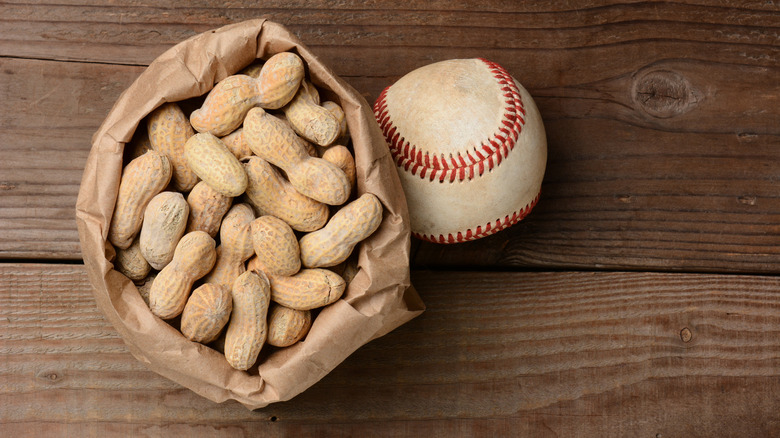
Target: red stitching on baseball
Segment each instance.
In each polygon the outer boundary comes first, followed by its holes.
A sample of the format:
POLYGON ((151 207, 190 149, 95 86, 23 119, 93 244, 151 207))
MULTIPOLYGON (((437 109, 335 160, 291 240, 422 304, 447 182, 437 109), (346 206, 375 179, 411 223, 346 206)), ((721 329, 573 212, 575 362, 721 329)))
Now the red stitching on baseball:
POLYGON ((475 230, 468 229, 463 232, 457 232, 455 235, 451 234, 427 235, 416 233, 412 233, 413 236, 419 239, 442 244, 457 243, 474 240, 494 234, 515 224, 525 218, 531 211, 537 203, 540 197, 539 193, 533 200, 523 208, 508 215, 503 219, 498 219, 494 222, 490 222, 484 226, 477 226, 475 230))
POLYGON ((495 133, 481 144, 474 146, 472 150, 465 152, 469 162, 466 161, 460 152, 455 156, 430 156, 405 140, 391 120, 387 108, 387 95, 390 85, 382 91, 374 105, 375 117, 389 145, 389 149, 398 166, 424 179, 454 182, 456 180, 472 179, 498 166, 513 148, 525 122, 524 117, 525 111, 519 90, 511 76, 504 68, 493 62, 481 58, 500 85, 507 103, 501 125, 495 133), (472 155, 473 151, 477 158, 472 155))

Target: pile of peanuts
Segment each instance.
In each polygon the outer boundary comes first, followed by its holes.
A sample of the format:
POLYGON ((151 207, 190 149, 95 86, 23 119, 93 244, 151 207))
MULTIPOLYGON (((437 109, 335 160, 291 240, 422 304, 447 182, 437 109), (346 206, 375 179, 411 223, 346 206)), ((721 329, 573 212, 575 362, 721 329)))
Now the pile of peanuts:
POLYGON ((217 83, 200 106, 187 117, 178 103, 164 103, 146 118, 147 135, 135 147, 123 172, 107 238, 116 249, 115 268, 135 282, 153 314, 179 328, 182 334, 193 342, 218 344, 230 366, 245 371, 255 364, 264 345, 287 347, 303 339, 312 325, 313 311, 336 302, 343 294, 350 276, 345 264, 356 245, 376 231, 382 220, 382 205, 372 193, 352 197, 356 177, 355 162, 348 146, 349 135, 343 109, 334 102, 320 102, 319 92, 307 78, 304 62, 294 53, 284 51, 217 83))

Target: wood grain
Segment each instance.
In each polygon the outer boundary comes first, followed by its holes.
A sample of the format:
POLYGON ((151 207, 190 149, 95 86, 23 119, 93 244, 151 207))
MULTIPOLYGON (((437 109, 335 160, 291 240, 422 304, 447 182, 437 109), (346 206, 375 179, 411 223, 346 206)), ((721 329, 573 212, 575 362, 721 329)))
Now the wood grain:
POLYGON ((262 15, 286 25, 316 51, 321 58, 372 102, 382 89, 413 68, 445 58, 484 56, 505 66, 533 93, 544 117, 550 152, 542 199, 527 221, 488 239, 454 247, 415 243, 414 266, 427 269, 470 268, 613 269, 769 273, 780 272, 780 202, 777 191, 780 127, 780 10, 767 2, 565 2, 407 2, 399 6, 382 2, 251 2, 203 0, 183 6, 153 5, 133 0, 105 3, 73 0, 44 5, 15 1, 0 6, 0 97, 12 111, 0 112, 0 192, 0 259, 80 259, 73 209, 90 138, 116 99, 149 62, 173 44, 208 29, 262 15))
POLYGON ((780 435, 780 276, 780 266, 780 8, 764 0, 589 1, 437 0, 426 2, 271 0, 265 2, 197 0, 183 4, 137 0, 61 0, 53 4, 9 0, 0 6, 0 188, 0 436, 554 436, 655 437, 722 436, 763 437, 780 435), (326 378, 296 398, 251 413, 237 403, 215 404, 152 372, 134 358, 97 308, 83 269, 74 218, 75 201, 91 138, 120 93, 165 49, 202 31, 260 16, 285 24, 371 103, 384 88, 414 68, 442 59, 483 56, 504 66, 530 90, 544 117, 550 152, 541 201, 528 218, 508 231, 469 244, 443 246, 413 241, 413 282, 429 308, 422 316, 358 350, 326 378), (47 259, 51 264, 19 263, 47 259))
POLYGON ((75 219, 75 204, 86 158, 90 149, 90 140, 118 96, 143 70, 138 67, 115 67, 85 63, 64 63, 47 61, 0 58, 0 95, 9 110, 0 112, 0 148, 3 158, 0 163, 0 258, 49 259, 81 259, 75 219))
MULTIPOLYGON (((235 22, 262 16, 283 23, 314 47, 359 49, 352 57, 345 49, 340 54, 349 58, 353 67, 364 68, 360 60, 363 50, 373 48, 374 56, 383 57, 378 49, 424 49, 408 53, 413 57, 422 57, 440 50, 561 50, 613 45, 643 44, 648 47, 658 40, 683 44, 712 43, 722 46, 719 53, 698 53, 716 60, 726 56, 748 58, 751 45, 771 47, 778 39, 776 8, 761 1, 746 2, 732 1, 698 5, 685 2, 578 2, 545 2, 543 6, 529 2, 429 2, 394 4, 383 2, 346 1, 337 3, 321 1, 292 2, 270 1, 259 7, 256 2, 218 2, 207 0, 176 7, 124 0, 118 2, 70 1, 41 7, 20 2, 6 5, 2 21, 6 30, 0 42, 0 52, 8 56, 98 62, 148 64, 168 46, 201 32, 235 22)), ((405 67, 409 60, 373 67, 397 69, 405 67)), ((776 65, 777 59, 764 59, 776 65)))
POLYGON ((413 272, 413 281, 429 308, 422 316, 360 349, 318 384, 292 400, 251 412, 236 403, 214 404, 149 371, 128 353, 120 338, 95 307, 83 267, 76 265, 5 264, 0 265, 0 404, 0 431, 5 436, 52 434, 100 435, 182 433, 205 436, 265 433, 273 437, 288 434, 366 436, 452 435, 613 436, 769 436, 780 430, 779 398, 780 380, 780 278, 740 275, 566 272, 504 273, 413 272))

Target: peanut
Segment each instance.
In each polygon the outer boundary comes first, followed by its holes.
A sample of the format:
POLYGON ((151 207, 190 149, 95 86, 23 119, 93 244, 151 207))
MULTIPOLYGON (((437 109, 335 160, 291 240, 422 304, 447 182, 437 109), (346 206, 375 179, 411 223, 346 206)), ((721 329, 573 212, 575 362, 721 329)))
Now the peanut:
MULTIPOLYGON (((313 144, 305 139, 299 137, 300 142, 305 148, 308 155, 312 157, 319 157, 318 147, 313 144)), ((274 116, 285 123, 291 130, 293 129, 291 124, 289 122, 284 116, 284 114, 275 114, 274 116)))
POLYGON ((232 309, 232 299, 230 289, 224 285, 210 284, 204 284, 194 290, 187 302, 182 313, 181 324, 181 331, 184 336, 193 341, 203 343, 208 343, 216 339, 229 320, 232 309))
POLYGON ((326 226, 317 231, 306 234, 299 241, 303 265, 310 268, 334 266, 346 260, 350 255, 356 244, 370 236, 380 225, 382 218, 382 206, 374 194, 366 193, 336 212, 326 226))
POLYGON ((148 307, 149 305, 149 296, 152 285, 158 274, 159 273, 153 272, 152 273, 140 281, 136 282, 136 286, 139 294, 148 307))
POLYGON ((320 105, 325 108, 335 117, 339 124, 339 133, 337 138, 345 138, 348 132, 347 128, 346 117, 345 113, 340 105, 332 101, 325 101, 320 105))
POLYGON ((256 155, 277 166, 284 170, 292 186, 302 194, 320 202, 331 205, 340 205, 348 199, 350 191, 350 184, 346 174, 333 164, 319 158, 309 156, 304 145, 299 137, 282 121, 259 108, 254 108, 248 114, 244 123, 244 136, 249 146, 256 155))
POLYGON ((321 146, 326 146, 332 144, 340 134, 340 121, 327 109, 317 104, 307 92, 306 88, 302 86, 293 98, 283 109, 286 117, 296 133, 304 138, 321 146))
POLYGON ((256 80, 250 76, 242 75, 233 75, 219 81, 209 93, 201 107, 190 114, 190 122, 196 131, 203 133, 207 132, 220 137, 228 134, 240 126, 247 111, 257 104, 256 80))
POLYGON ((195 281, 201 278, 211 270, 215 262, 216 255, 215 242, 208 234, 202 231, 194 231, 183 236, 176 247, 172 261, 161 270, 153 282, 149 294, 150 308, 153 314, 163 319, 171 319, 181 314, 186 303, 189 294, 195 281))
POLYGON ((190 138, 185 145, 185 154, 188 164, 197 175, 219 193, 228 197, 235 197, 241 194, 246 190, 247 182, 247 176, 240 161, 236 158, 218 138, 209 133, 199 133, 190 138))
POLYGON ((350 187, 354 187, 356 182, 356 167, 354 159, 348 148, 340 145, 335 145, 330 147, 323 153, 322 158, 323 159, 335 165, 343 171, 347 176, 350 183, 350 187))
POLYGON ((218 231, 223 218, 231 206, 233 198, 225 196, 215 190, 204 181, 200 181, 192 190, 187 197, 187 202, 190 209, 190 213, 186 231, 189 232, 198 230, 207 232, 211 237, 215 237, 218 231))
POLYGON ((350 257, 345 263, 344 268, 341 274, 345 281, 348 286, 355 277, 359 271, 359 265, 358 267, 357 257, 350 257))
POLYGON ((260 261, 256 254, 247 261, 246 268, 247 271, 258 271, 263 272, 263 266, 260 262, 260 261))
POLYGON ((241 70, 238 74, 241 74, 253 77, 253 78, 257 78, 259 75, 264 63, 260 60, 256 60, 256 61, 241 70))
POLYGON ((246 191, 247 200, 257 211, 258 216, 271 215, 280 218, 296 230, 305 232, 312 231, 322 228, 327 221, 329 212, 327 205, 323 204, 301 194, 266 161, 258 157, 251 157, 244 166, 249 181, 246 191))
POLYGON ((302 60, 295 53, 283 52, 269 58, 262 67, 257 79, 243 74, 230 76, 217 83, 205 100, 201 108, 193 112, 190 117, 191 125, 199 132, 209 132, 217 136, 225 136, 240 126, 248 111, 256 105, 268 109, 278 109, 288 103, 298 89, 305 72, 302 60))
POLYGON ((300 86, 301 82, 304 78, 305 70, 303 62, 300 57, 291 52, 282 52, 270 57, 264 64, 257 78, 258 96, 258 106, 267 109, 275 110, 281 108, 291 100, 300 86))
POLYGON ((195 134, 195 132, 181 108, 175 103, 165 103, 156 109, 148 116, 147 123, 148 136, 153 149, 167 156, 171 163, 173 172, 172 177, 173 187, 178 191, 190 191, 198 181, 198 177, 190 168, 184 155, 184 147, 187 140, 195 134))
POLYGON ((172 260, 174 251, 179 240, 184 235, 189 213, 189 207, 182 194, 177 192, 161 192, 150 201, 145 210, 143 223, 139 237, 141 253, 154 269, 160 270, 172 260))
POLYGON ((312 157, 319 157, 319 155, 316 147, 311 143, 302 139, 302 141, 306 149, 307 154, 312 157))
POLYGON ((271 288, 271 299, 278 304, 297 310, 310 310, 331 304, 341 297, 346 287, 345 281, 337 274, 329 270, 317 268, 313 269, 303 269, 293 276, 273 276, 269 277, 271 288))
POLYGON ((291 309, 272 302, 268 315, 268 327, 267 344, 278 347, 286 347, 292 345, 305 337, 311 326, 311 312, 291 309))
POLYGON ((108 232, 108 239, 116 248, 127 249, 141 228, 144 210, 151 199, 167 186, 171 178, 171 166, 167 157, 155 151, 150 151, 129 162, 122 174, 113 215, 110 224, 108 232))
POLYGON ((298 272, 301 264, 298 242, 292 228, 282 220, 272 216, 261 216, 253 221, 251 225, 251 235, 254 251, 258 258, 254 263, 269 277, 278 275, 289 276, 298 272))
POLYGON ((225 145, 236 158, 242 160, 253 155, 251 150, 246 143, 243 136, 243 128, 239 128, 231 133, 221 138, 222 141, 225 145))
POLYGON ((304 78, 301 83, 300 88, 305 93, 303 97, 316 105, 320 105, 320 101, 321 101, 319 93, 317 89, 311 82, 304 78))
MULTIPOLYGON (((298 138, 300 142, 305 148, 308 155, 314 157, 319 157, 318 149, 322 147, 316 146, 307 140, 299 136, 298 138)), ((289 129, 294 131, 292 126, 283 113, 276 113, 272 114, 268 114, 275 117, 284 123, 289 129)), ((251 151, 252 155, 255 154, 251 151)))
POLYGON ((245 271, 244 262, 254 254, 253 244, 251 232, 251 224, 255 218, 254 212, 248 204, 235 204, 225 216, 220 229, 220 245, 217 249, 217 257, 215 265, 209 274, 204 278, 204 282, 224 285, 229 288, 238 276, 245 271))
POLYGON ((226 359, 233 368, 240 370, 247 370, 255 363, 267 336, 267 314, 270 302, 270 289, 267 279, 251 271, 247 271, 236 278, 232 285, 232 291, 233 309, 226 333, 224 351, 226 359))
POLYGON ((127 249, 118 249, 116 252, 115 269, 129 278, 134 281, 138 281, 142 280, 149 274, 151 267, 141 253, 139 240, 137 237, 127 249))
POLYGON ((142 129, 137 129, 130 141, 125 147, 125 155, 129 157, 128 162, 139 157, 148 151, 152 149, 152 146, 147 131, 142 129))

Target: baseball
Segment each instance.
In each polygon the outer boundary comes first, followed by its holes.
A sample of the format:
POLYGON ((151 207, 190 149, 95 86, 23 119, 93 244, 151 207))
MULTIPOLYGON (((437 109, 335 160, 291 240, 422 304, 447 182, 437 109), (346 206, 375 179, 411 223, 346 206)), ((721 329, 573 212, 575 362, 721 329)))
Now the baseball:
POLYGON ((381 93, 374 106, 375 116, 384 134, 397 167, 408 204, 413 235, 421 239, 439 243, 457 243, 485 237, 515 224, 529 213, 538 200, 545 169, 547 152, 545 131, 539 111, 527 90, 499 65, 483 59, 455 59, 430 64, 408 73, 381 93))

